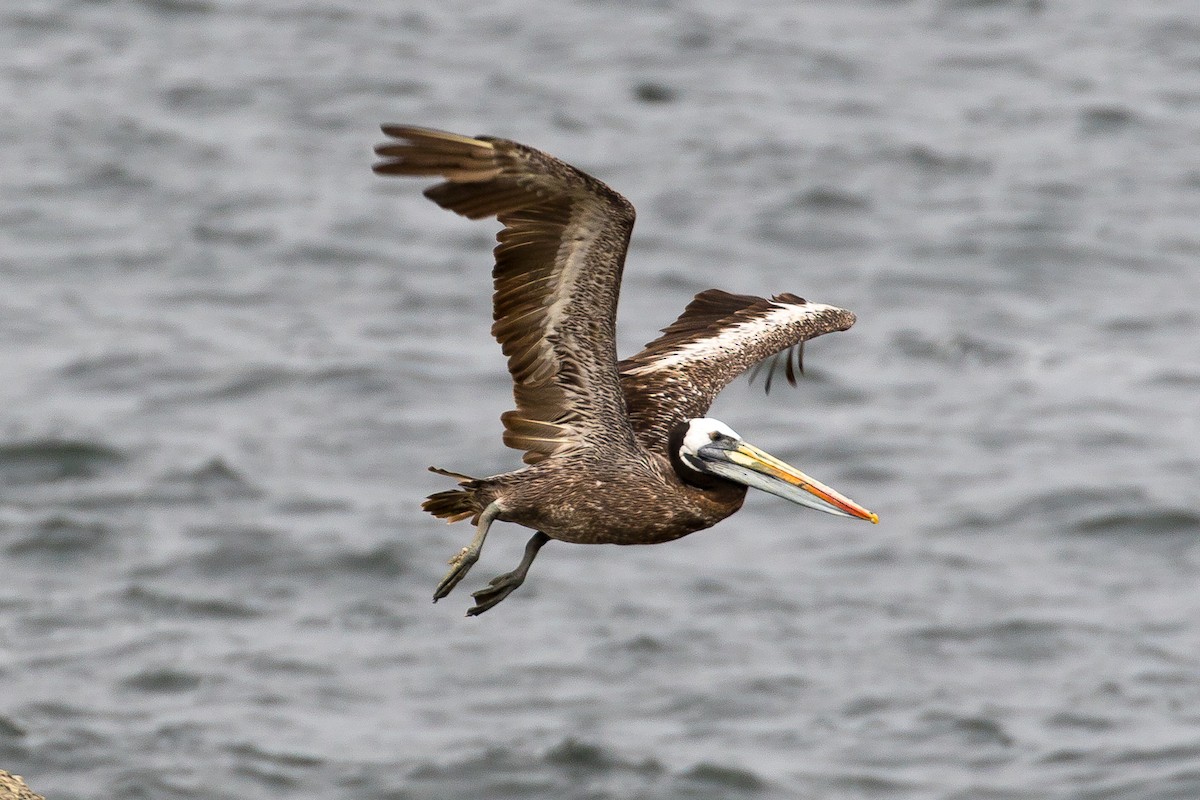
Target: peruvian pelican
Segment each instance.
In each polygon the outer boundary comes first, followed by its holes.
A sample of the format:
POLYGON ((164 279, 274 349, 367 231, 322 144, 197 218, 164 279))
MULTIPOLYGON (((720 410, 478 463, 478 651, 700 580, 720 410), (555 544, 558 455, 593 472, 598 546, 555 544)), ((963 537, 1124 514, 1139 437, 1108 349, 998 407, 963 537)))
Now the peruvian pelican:
POLYGON ((749 486, 823 512, 879 522, 876 514, 747 442, 723 422, 704 416, 717 393, 748 368, 770 358, 772 370, 781 359, 793 384, 801 345, 817 335, 849 329, 856 318, 848 311, 783 293, 767 299, 710 289, 697 294, 681 315, 641 352, 620 362, 615 355, 615 317, 622 271, 635 214, 631 203, 604 183, 547 154, 512 141, 482 136, 476 138, 405 125, 382 125, 390 140, 374 148, 381 160, 372 167, 380 175, 434 177, 442 179, 423 193, 437 204, 471 219, 495 217, 503 224, 494 253, 494 334, 507 358, 517 408, 502 414, 504 444, 524 452, 524 468, 481 479, 430 467, 432 471, 458 479, 459 488, 430 495, 422 507, 449 522, 470 518, 477 528, 473 540, 450 560, 451 569, 434 591, 434 602, 450 593, 478 559, 490 525, 498 519, 535 529, 519 565, 473 594, 476 603, 467 613, 474 616, 496 605, 521 584, 540 548, 551 539, 577 543, 650 544, 670 541, 715 524, 740 509, 749 486))

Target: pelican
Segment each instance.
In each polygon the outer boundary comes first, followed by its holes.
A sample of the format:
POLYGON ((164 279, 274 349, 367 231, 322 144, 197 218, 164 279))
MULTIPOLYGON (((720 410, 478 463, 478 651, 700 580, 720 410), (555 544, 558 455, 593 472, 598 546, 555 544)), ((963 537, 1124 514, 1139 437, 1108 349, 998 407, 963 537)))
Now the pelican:
POLYGON ((623 266, 635 216, 633 205, 604 183, 545 153, 513 141, 486 136, 470 137, 420 127, 386 124, 381 129, 390 140, 375 147, 377 175, 440 178, 423 193, 436 204, 470 219, 497 217, 502 226, 494 252, 494 335, 508 361, 516 408, 502 414, 504 444, 524 452, 522 469, 479 479, 433 467, 431 471, 457 479, 458 488, 429 495, 422 509, 451 523, 470 518, 476 529, 472 541, 450 560, 450 570, 434 591, 434 603, 448 595, 477 561, 491 524, 498 520, 534 529, 518 566, 475 593, 469 617, 494 607, 522 584, 539 550, 551 539, 574 543, 653 544, 672 540, 712 526, 740 509, 749 486, 822 512, 878 522, 878 515, 742 439, 732 428, 705 415, 716 395, 738 375, 769 360, 772 372, 781 361, 792 384, 805 340, 852 327, 853 313, 784 293, 768 299, 711 289, 698 293, 677 319, 639 353, 619 362, 615 353, 615 317, 623 266))

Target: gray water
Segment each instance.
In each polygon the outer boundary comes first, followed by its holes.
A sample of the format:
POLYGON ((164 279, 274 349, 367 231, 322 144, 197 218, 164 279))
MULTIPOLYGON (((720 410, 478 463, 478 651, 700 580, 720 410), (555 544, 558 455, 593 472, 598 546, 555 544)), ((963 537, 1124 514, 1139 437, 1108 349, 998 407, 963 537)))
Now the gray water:
POLYGON ((1200 310, 1200 11, 1192 0, 1133 3, 1066 1, 426 3, 17 0, 0 14, 0 762, 50 798, 828 798, 1200 798, 1200 310), (482 618, 465 619, 469 592, 518 561, 528 531, 497 525, 476 571, 443 603, 428 602, 447 560, 471 535, 421 513, 419 500, 448 485, 427 464, 489 475, 520 463, 498 438, 511 387, 488 328, 491 223, 467 223, 423 200, 420 183, 376 178, 368 169, 383 120, 508 136, 556 153, 619 188, 639 209, 620 315, 622 353, 635 351, 704 287, 759 294, 786 291, 856 311, 855 328, 811 343, 797 390, 735 384, 713 410, 743 435, 880 513, 879 527, 810 512, 763 494, 715 529, 651 549, 548 545, 521 590, 482 618))

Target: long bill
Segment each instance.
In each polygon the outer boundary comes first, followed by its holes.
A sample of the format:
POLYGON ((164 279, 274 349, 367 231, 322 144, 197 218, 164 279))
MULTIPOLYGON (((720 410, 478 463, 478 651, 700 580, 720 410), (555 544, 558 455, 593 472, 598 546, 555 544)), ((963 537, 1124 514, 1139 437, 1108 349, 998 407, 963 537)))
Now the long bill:
POLYGON ((870 511, 831 488, 743 440, 715 442, 700 449, 699 454, 706 469, 722 477, 768 492, 813 509, 835 515, 853 517, 878 523, 878 515, 870 511))

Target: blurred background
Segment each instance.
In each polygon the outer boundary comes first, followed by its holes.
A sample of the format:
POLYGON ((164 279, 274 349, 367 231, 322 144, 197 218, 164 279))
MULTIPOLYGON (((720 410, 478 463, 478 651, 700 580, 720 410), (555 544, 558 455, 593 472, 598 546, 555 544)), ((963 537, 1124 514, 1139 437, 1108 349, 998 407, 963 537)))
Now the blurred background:
POLYGON ((0 763, 55 800, 91 798, 936 798, 1192 798, 1200 796, 1200 343, 1200 10, 1192 1, 932 0, 359 3, 346 0, 19 0, 0 12, 0 763), (421 198, 422 182, 378 179, 369 169, 384 120, 513 138, 553 153, 611 184, 639 208, 620 312, 620 351, 631 354, 708 286, 755 295, 786 291, 856 311, 856 327, 811 343, 799 388, 733 385, 712 412, 749 439, 880 513, 879 527, 809 512, 763 494, 718 527, 661 548, 548 546, 518 593, 480 619, 464 619, 470 592, 518 562, 528 531, 500 524, 472 575, 435 607, 430 592, 472 531, 422 514, 420 499, 449 485, 426 465, 489 475, 518 465, 496 419, 512 402, 504 361, 489 335, 492 223, 465 222, 421 198))

